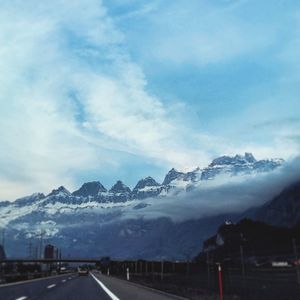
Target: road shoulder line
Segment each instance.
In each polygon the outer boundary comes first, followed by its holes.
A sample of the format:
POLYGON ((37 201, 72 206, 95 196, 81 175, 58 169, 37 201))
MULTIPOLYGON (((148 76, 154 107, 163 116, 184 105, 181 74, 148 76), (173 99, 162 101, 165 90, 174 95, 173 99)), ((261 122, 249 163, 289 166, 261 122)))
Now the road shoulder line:
MULTIPOLYGON (((189 299, 178 295, 169 293, 162 290, 156 289, 142 284, 131 281, 128 281, 125 279, 120 278, 111 276, 111 278, 122 281, 123 282, 130 284, 134 286, 148 290, 153 292, 167 296, 178 300, 189 300, 189 299)), ((104 275, 105 277, 105 274, 101 274, 104 275)))
POLYGON ((90 273, 93 278, 101 287, 109 296, 112 300, 120 300, 117 296, 112 293, 93 273, 90 273))

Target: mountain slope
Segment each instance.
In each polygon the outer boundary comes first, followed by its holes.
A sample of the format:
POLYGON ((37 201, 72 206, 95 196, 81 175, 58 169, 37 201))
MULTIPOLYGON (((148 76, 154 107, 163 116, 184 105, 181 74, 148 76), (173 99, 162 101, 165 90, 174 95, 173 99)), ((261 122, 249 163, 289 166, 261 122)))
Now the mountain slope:
POLYGON ((300 219, 300 181, 299 181, 285 188, 279 195, 256 210, 254 210, 251 214, 255 219, 264 221, 269 224, 275 225, 286 226, 294 226, 300 219))
POLYGON ((215 258, 219 257, 219 258, 233 255, 240 256, 240 247, 243 246, 243 253, 249 256, 260 255, 266 255, 267 252, 270 256, 278 254, 278 251, 289 253, 292 251, 292 243, 293 239, 300 240, 300 228, 299 223, 295 226, 291 228, 279 226, 275 226, 258 221, 254 221, 250 219, 243 219, 236 224, 226 223, 221 225, 218 229, 216 234, 204 241, 203 246, 203 252, 198 255, 206 257, 205 252, 209 252, 213 251, 215 258))
MULTIPOLYGON (((41 232, 56 245, 73 254, 90 255, 94 253, 119 257, 136 257, 143 254, 145 258, 172 257, 181 258, 187 253, 196 254, 203 238, 213 233, 226 216, 206 218, 181 222, 174 222, 163 210, 155 211, 149 216, 149 209, 156 204, 165 203, 167 199, 172 199, 168 203, 176 209, 173 199, 181 199, 176 196, 183 193, 187 195, 194 188, 201 189, 201 182, 213 179, 220 175, 233 176, 243 176, 249 172, 270 172, 282 164, 282 160, 270 160, 258 161, 247 152, 244 156, 238 155, 233 157, 225 156, 216 159, 205 169, 196 168, 192 171, 186 173, 171 169, 166 176, 162 184, 160 184, 150 177, 140 180, 132 190, 121 181, 117 181, 110 189, 106 189, 100 182, 96 181, 84 183, 80 188, 72 193, 62 186, 54 190, 46 196, 42 194, 37 194, 19 199, 11 203, 0 202, 0 213, 1 225, 7 227, 9 251, 5 251, 10 255, 20 256, 24 254, 24 245, 31 239, 35 244, 38 240, 41 232), (207 170, 211 170, 208 179, 204 175, 207 170), (164 242, 158 243, 159 238, 164 242), (186 250, 190 248, 195 250, 186 250)), ((237 218, 237 214, 230 214, 230 218, 237 218)))

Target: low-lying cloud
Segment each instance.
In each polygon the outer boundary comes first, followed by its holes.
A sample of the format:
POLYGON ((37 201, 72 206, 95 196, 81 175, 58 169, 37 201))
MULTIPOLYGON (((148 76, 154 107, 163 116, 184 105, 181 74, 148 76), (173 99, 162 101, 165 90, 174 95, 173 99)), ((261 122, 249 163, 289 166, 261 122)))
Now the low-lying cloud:
POLYGON ((125 218, 138 217, 150 218, 163 217, 169 217, 176 221, 182 221, 192 219, 200 219, 204 217, 219 215, 225 213, 237 213, 242 212, 250 208, 259 206, 270 200, 291 184, 300 180, 300 156, 286 163, 281 167, 274 171, 269 173, 261 173, 253 175, 238 176, 232 177, 218 177, 212 181, 203 181, 192 191, 186 193, 182 193, 177 196, 158 199, 144 200, 150 205, 145 208, 130 213, 126 213, 125 218))

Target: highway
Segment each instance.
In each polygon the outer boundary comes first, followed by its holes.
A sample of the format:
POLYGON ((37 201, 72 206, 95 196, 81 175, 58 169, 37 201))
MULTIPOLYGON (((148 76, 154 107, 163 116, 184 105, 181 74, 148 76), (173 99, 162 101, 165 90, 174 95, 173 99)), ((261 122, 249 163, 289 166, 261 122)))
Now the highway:
POLYGON ((49 278, 39 279, 4 285, 0 285, 0 300, 119 300, 172 300, 184 299, 179 297, 167 294, 154 290, 129 282, 97 273, 91 273, 87 276, 79 276, 75 273, 72 274, 62 275, 49 278))

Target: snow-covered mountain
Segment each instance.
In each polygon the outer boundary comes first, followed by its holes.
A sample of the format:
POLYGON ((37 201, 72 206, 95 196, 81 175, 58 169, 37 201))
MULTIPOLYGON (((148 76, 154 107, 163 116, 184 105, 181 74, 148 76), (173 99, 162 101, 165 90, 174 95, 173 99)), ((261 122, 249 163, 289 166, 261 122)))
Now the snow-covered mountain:
POLYGON ((162 192, 163 188, 160 184, 156 182, 153 178, 149 176, 139 181, 138 182, 134 188, 132 192, 132 198, 135 199, 145 199, 151 197, 155 197, 159 195, 162 192))
POLYGON ((279 166, 284 162, 282 159, 278 159, 256 160, 251 153, 245 153, 245 156, 237 155, 233 157, 227 156, 222 156, 213 160, 211 164, 206 168, 202 171, 201 178, 203 180, 214 179, 217 175, 224 174, 228 174, 232 176, 244 174, 250 174, 256 172, 268 172, 273 170, 279 166))
MULTIPOLYGON (((284 161, 280 159, 256 160, 251 153, 245 153, 245 155, 227 156, 222 156, 215 159, 210 163, 208 167, 202 169, 198 167, 192 171, 186 172, 182 172, 172 168, 166 175, 161 185, 149 176, 140 180, 132 190, 121 181, 119 180, 108 190, 98 181, 84 183, 80 188, 72 193, 62 186, 52 190, 46 197, 43 193, 38 193, 18 199, 13 202, 0 202, 0 207, 8 207, 12 206, 17 207, 38 205, 39 207, 57 203, 66 204, 80 207, 86 203, 102 204, 106 203, 108 206, 119 205, 125 202, 133 202, 149 198, 172 196, 178 192, 187 191, 194 186, 196 186, 204 180, 212 180, 221 175, 232 176, 239 176, 263 172, 269 172, 282 165, 284 161)), ((0 214, 3 216, 1 211, 0 209, 0 214)))
POLYGON ((94 197, 101 196, 101 193, 106 193, 107 191, 107 190, 101 183, 97 181, 93 181, 93 182, 84 183, 81 187, 81 188, 73 192, 72 195, 82 197, 86 197, 90 196, 94 197))
MULTIPOLYGON (((13 202, 0 202, 0 226, 6 226, 15 245, 21 245, 26 240, 35 238, 39 232, 44 231, 48 238, 68 249, 71 247, 73 253, 89 253, 93 247, 93 241, 101 240, 111 234, 116 238, 121 240, 144 236, 144 244, 151 240, 165 231, 173 230, 172 222, 164 217, 162 211, 160 217, 153 221, 137 219, 132 212, 136 211, 143 212, 146 207, 153 205, 154 201, 163 201, 167 197, 173 197, 180 193, 187 193, 195 187, 201 188, 201 182, 213 179, 220 175, 231 176, 240 176, 260 172, 270 172, 284 163, 282 159, 256 160, 250 152, 244 155, 224 156, 214 159, 207 168, 197 168, 189 172, 183 172, 173 169, 168 172, 161 185, 151 177, 142 178, 132 190, 121 181, 117 181, 109 190, 98 181, 84 183, 80 188, 72 193, 62 186, 54 190, 46 196, 40 193, 18 199, 13 202), (88 235, 89 239, 84 245, 80 244, 88 235), (156 227, 150 229, 150 224, 156 227)), ((134 253, 129 253, 128 249, 119 250, 115 255, 132 257, 140 250, 136 249, 134 253)), ((102 254, 112 253, 111 245, 109 249, 101 245, 102 254)), ((16 255, 21 252, 18 246, 9 249, 16 255)), ((149 257, 157 257, 155 250, 149 257)))

